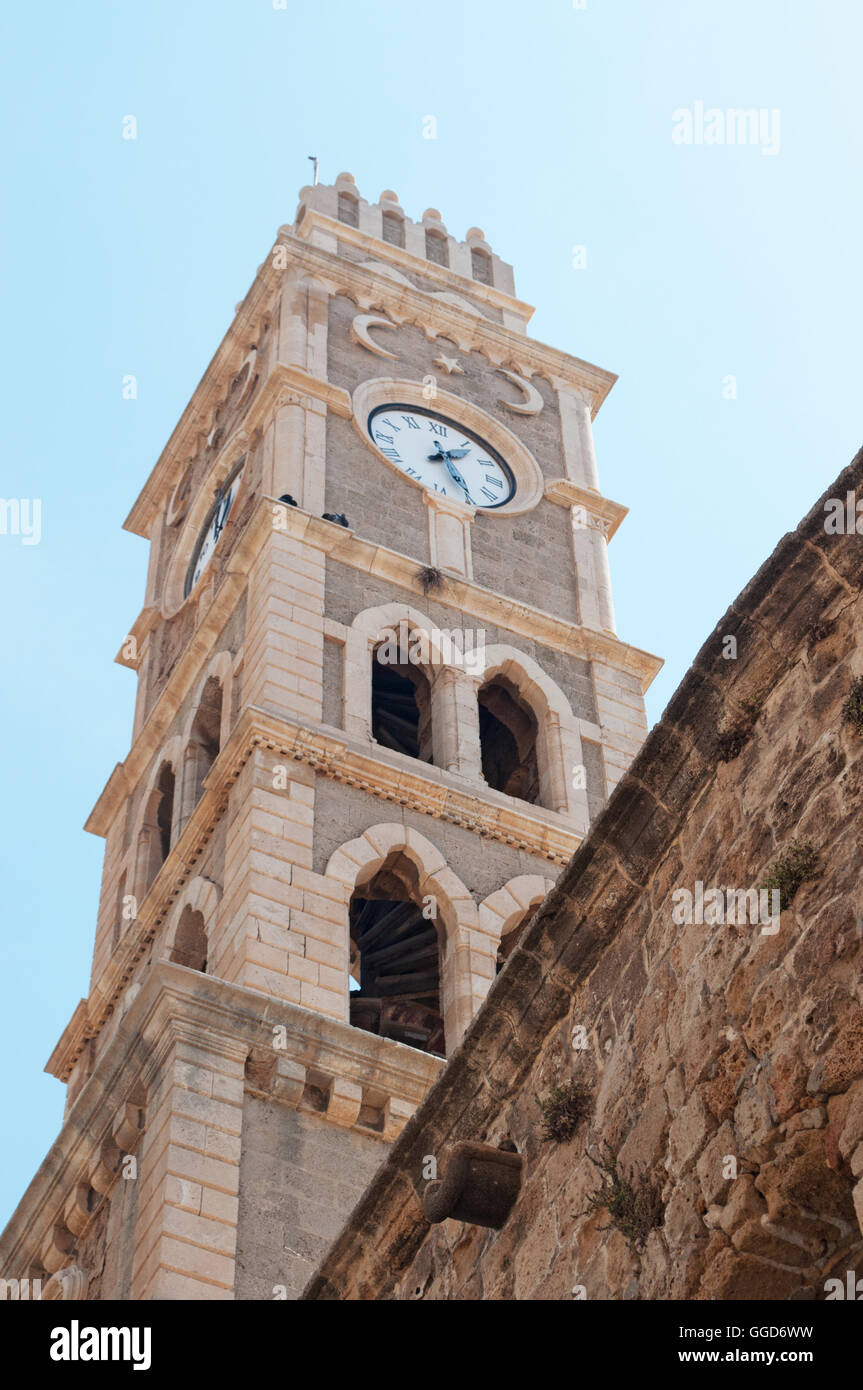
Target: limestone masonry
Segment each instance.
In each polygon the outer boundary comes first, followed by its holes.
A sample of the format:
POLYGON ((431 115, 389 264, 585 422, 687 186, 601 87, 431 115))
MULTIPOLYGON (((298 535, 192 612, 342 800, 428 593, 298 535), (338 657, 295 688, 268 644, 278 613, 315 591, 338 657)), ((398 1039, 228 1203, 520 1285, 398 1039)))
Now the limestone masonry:
MULTIPOLYGON (((529 926, 444 1075, 409 1122, 308 1288, 307 1298, 758 1300, 860 1298, 863 1288, 863 864, 859 821, 863 788, 863 571, 856 529, 825 526, 837 499, 863 497, 863 451, 792 534, 788 535, 721 620, 599 819, 529 926), (453 1219, 428 1223, 429 1156, 448 1171, 455 1146, 466 1142, 521 1156, 517 1199, 498 1228, 453 1219), (728 910, 727 889, 740 897, 766 883, 780 885, 782 914, 757 923, 728 910), (684 917, 677 909, 698 883, 703 898, 723 887, 726 907, 684 917), (558 1134, 547 1138, 545 1120, 556 1120, 558 1134)), ((482 1174, 473 1173, 460 1201, 483 1202, 482 1174)))
MULTIPOLYGON (((433 208, 413 222, 390 190, 370 205, 345 173, 333 185, 303 188, 295 224, 282 229, 125 523, 150 544, 145 600, 116 657, 138 677, 132 740, 86 824, 106 845, 90 982, 46 1068, 68 1087, 64 1125, 1 1238, 0 1271, 7 1280, 42 1279, 48 1299, 266 1299, 299 1297, 362 1194, 374 1242, 356 1248, 357 1216, 323 1267, 322 1290, 384 1289, 383 1255, 394 1232, 410 1232, 391 1272, 434 1296, 448 1296, 470 1277, 503 1296, 530 1294, 546 1276, 544 1241, 569 1239, 553 1195, 578 1172, 577 1148, 539 1153, 520 1084, 530 1067, 565 1071, 547 1027, 577 1000, 604 1089, 609 1134, 651 1159, 666 1130, 666 1102, 676 1115, 672 1151, 683 1172, 730 1119, 728 1095, 754 1064, 741 1001, 732 1006, 739 1033, 715 1079, 711 1046, 724 969, 750 982, 727 942, 711 965, 713 1013, 703 1008, 697 937, 668 946, 641 890, 663 870, 652 863, 704 767, 681 772, 671 800, 627 780, 585 853, 603 860, 616 826, 636 857, 616 868, 617 915, 575 930, 566 894, 555 892, 520 947, 521 935, 619 784, 647 734, 643 694, 662 663, 616 636, 606 548, 627 512, 600 492, 591 423, 616 378, 527 336, 531 308, 516 297, 512 272, 474 227, 458 242, 433 208), (500 1239, 518 1245, 498 1281, 469 1233, 446 1271, 447 1238, 420 1239, 412 1161, 428 1139, 411 1118, 442 1071, 430 1110, 436 1134, 455 1133, 458 1088, 466 1136, 509 1129, 528 1160, 526 1193, 500 1239), (619 931, 626 967, 582 980, 577 961, 619 931), (461 1042, 499 975, 481 1026, 461 1042), (534 1249, 537 1277, 516 1272, 534 1249), (492 1033, 508 1054, 505 1068, 487 1040, 492 1033), (407 1272, 415 1250, 425 1273, 407 1272)), ((831 1133, 837 1165, 854 1115, 849 1059, 819 1078, 794 1143, 806 1150, 831 1133), (827 1100, 842 1091, 850 1119, 841 1127, 827 1100)), ((635 1278, 613 1241, 594 1234, 577 1256, 585 1281, 616 1296, 635 1278)), ((835 1050, 851 945, 842 934, 829 994, 817 1003, 823 1068, 835 1050)), ((851 745, 830 742, 834 706, 812 693, 815 748, 828 739, 833 798, 850 797, 851 745)), ((709 1240, 681 1175, 674 1237, 693 1249, 674 1277, 694 1269, 709 1240)), ((749 1084, 747 1145, 767 1144, 770 1072, 749 1084)), ((758 820, 767 772, 755 768, 743 835, 777 835, 758 820)), ((806 700, 772 671, 771 700, 803 722, 806 700)), ((831 1170, 838 1197, 818 1229, 833 1252, 847 1181, 831 1170)), ((829 588, 827 562, 799 578, 811 604, 829 588)), ((687 873, 703 870, 692 821, 678 851, 687 873)), ((810 660, 823 662, 850 627, 850 606, 810 660)), ((789 1062, 781 1105, 798 1115, 798 1072, 789 1062)), ((731 787, 760 744, 721 773, 731 787)), ((705 708, 719 716, 724 695, 705 682, 705 708)), ((785 926, 758 962, 790 946, 785 926)), ((673 1292, 653 1255, 653 1288, 673 1292)), ((749 650, 727 681, 744 681, 749 650)), ((806 784, 821 787, 821 761, 806 784)))

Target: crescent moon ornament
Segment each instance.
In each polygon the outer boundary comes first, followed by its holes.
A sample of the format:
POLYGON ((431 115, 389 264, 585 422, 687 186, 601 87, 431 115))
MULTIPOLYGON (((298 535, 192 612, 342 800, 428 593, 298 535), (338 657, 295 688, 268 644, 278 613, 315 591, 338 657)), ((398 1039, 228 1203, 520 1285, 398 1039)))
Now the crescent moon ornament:
POLYGON ((390 359, 397 359, 397 354, 387 350, 370 338, 369 329, 373 327, 397 328, 388 318, 369 314, 359 314, 354 319, 351 326, 351 336, 353 340, 377 356, 390 359))
POLYGON ((524 399, 515 403, 498 397, 499 403, 515 413, 523 415, 536 415, 542 410, 544 403, 543 399, 536 387, 529 381, 517 373, 503 369, 498 369, 500 375, 504 376, 523 393, 524 399))

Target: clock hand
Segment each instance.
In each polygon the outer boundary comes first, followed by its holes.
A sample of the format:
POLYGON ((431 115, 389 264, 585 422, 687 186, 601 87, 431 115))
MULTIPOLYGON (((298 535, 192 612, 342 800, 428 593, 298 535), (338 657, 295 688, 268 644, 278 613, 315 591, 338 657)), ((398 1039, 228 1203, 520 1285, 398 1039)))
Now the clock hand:
POLYGON ((460 488, 464 491, 467 500, 470 505, 475 505, 469 493, 467 485, 459 471, 447 457, 446 462, 447 471, 460 488))

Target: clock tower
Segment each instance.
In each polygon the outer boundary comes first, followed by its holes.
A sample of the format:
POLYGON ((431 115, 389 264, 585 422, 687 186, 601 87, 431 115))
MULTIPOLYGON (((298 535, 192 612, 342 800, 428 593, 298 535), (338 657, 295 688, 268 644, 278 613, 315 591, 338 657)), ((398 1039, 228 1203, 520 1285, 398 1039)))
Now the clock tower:
POLYGON ((661 663, 616 636, 606 549, 627 511, 600 492, 591 427, 615 376, 527 336, 531 308, 516 297, 512 272, 475 227, 459 242, 432 208, 413 222, 390 190, 369 204, 346 173, 334 185, 303 188, 295 224, 282 228, 125 524, 151 546, 145 601, 117 655, 139 682, 131 743, 86 824, 107 842, 90 982, 47 1066, 69 1089, 63 1128, 2 1237, 5 1276, 43 1278, 51 1298, 247 1299, 297 1296, 393 1141, 453 1053, 531 915, 579 844, 647 733, 642 695, 661 663))

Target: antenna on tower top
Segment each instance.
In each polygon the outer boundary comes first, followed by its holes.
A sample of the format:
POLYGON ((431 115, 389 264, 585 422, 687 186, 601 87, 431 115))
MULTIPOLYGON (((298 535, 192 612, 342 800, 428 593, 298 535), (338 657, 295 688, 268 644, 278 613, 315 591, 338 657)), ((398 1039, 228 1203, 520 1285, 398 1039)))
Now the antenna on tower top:
POLYGON ((313 164, 313 182, 314 186, 318 186, 318 157, 314 156, 308 156, 308 158, 313 164))

